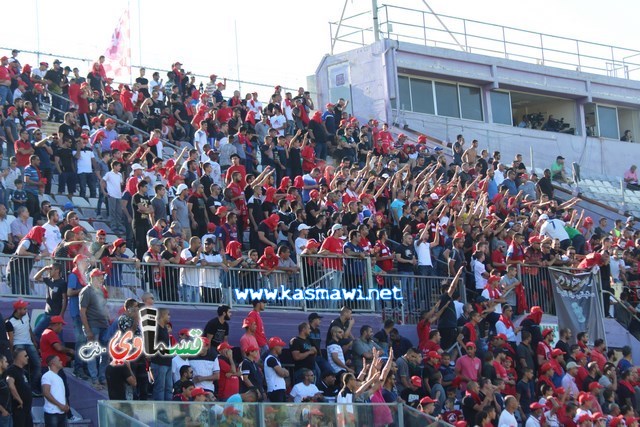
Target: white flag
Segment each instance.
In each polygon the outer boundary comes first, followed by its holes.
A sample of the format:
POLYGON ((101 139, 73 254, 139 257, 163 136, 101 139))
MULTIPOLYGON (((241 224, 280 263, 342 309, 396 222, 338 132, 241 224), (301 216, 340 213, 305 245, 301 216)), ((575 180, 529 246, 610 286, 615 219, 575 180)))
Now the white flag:
POLYGON ((128 83, 130 79, 131 53, 130 38, 129 11, 127 8, 122 15, 112 36, 109 48, 105 52, 105 61, 103 65, 107 76, 118 82, 128 83))

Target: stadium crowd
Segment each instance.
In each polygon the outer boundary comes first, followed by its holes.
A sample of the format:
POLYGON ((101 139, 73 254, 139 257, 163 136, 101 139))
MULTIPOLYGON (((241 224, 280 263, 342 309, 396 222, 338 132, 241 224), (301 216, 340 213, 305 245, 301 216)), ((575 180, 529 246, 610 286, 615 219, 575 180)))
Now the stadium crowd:
MULTIPOLYGON (((28 295, 33 291, 29 274, 41 257, 53 261, 37 271, 35 279, 48 285, 44 319, 31 331, 27 303, 17 299, 1 333, 0 423, 11 417, 16 425, 29 425, 31 397, 43 394, 49 425, 69 416, 70 392, 62 366, 72 363, 75 376, 89 380, 97 390, 107 387, 110 399, 249 402, 256 401, 404 402, 445 422, 484 426, 636 426, 640 378, 627 347, 618 361, 599 338, 590 346, 587 331, 540 329, 542 308, 528 305, 527 288, 547 281, 545 267, 597 268, 604 288, 619 297, 616 305, 603 294, 604 314, 628 317, 630 331, 637 336, 637 296, 631 285, 638 280, 639 235, 632 218, 609 229, 605 218, 597 223, 575 208, 577 198, 562 203, 554 197, 553 180, 565 180, 562 155, 541 177, 527 171, 520 154, 509 162, 459 135, 448 156, 442 147, 428 149, 424 134, 412 141, 403 133, 396 137, 374 118, 362 124, 343 99, 316 109, 309 93, 301 88, 294 94, 276 86, 263 105, 257 93, 224 97, 228 85, 214 74, 202 85, 176 61, 164 81, 156 71, 150 81, 142 68, 135 83, 114 85, 98 59, 86 77, 56 61, 33 68, 20 63, 16 52, 0 59, 1 138, 7 166, 1 171, 0 239, 4 254, 12 254, 6 270, 13 295, 28 295), (115 366, 104 356, 85 363, 58 338, 68 312, 74 327, 76 348, 94 340, 105 346, 117 330, 139 332, 138 309, 158 301, 225 303, 222 288, 270 286, 273 272, 316 279, 320 271, 329 272, 328 287, 338 288, 343 282, 366 286, 362 261, 368 257, 375 266, 378 287, 391 286, 386 275, 399 274, 404 295, 438 295, 414 300, 406 318, 387 317, 381 332, 363 324, 358 330, 350 307, 344 307, 322 336, 320 315, 313 313, 289 342, 268 334, 260 316, 266 302, 257 299, 243 324, 245 332, 237 349, 228 344, 230 307, 221 304, 216 317, 205 325, 202 351, 193 358, 159 356, 115 366), (96 212, 120 238, 107 245, 105 230, 98 230, 91 242, 70 202, 62 219, 43 194, 98 198, 96 212), (113 323, 105 306, 109 298, 122 298, 122 263, 142 264, 148 290, 140 302, 129 298, 113 323), (417 321, 419 342, 412 343, 398 333, 393 321, 417 321), (61 122, 57 134, 43 136, 40 112, 49 110, 47 120, 61 122), (294 367, 284 368, 281 358, 287 347, 294 367), (461 286, 472 303, 461 303, 461 286), (148 371, 155 380, 149 396, 148 371), (7 220, 9 210, 17 217, 10 225, 7 220), (240 275, 239 268, 258 272, 240 275), (165 145, 176 147, 169 157, 165 145), (518 265, 527 265, 518 277, 518 265)), ((194 340, 186 330, 173 335, 168 308, 158 309, 158 342, 194 340)), ((376 408, 354 421, 358 425, 394 425, 392 410, 376 408)), ((232 406, 223 417, 240 416, 232 406)))

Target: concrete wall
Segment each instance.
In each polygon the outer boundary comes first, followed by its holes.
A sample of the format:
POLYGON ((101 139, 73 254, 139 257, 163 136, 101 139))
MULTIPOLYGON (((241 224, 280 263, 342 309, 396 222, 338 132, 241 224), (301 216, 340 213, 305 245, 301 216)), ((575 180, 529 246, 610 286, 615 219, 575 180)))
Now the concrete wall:
POLYGON ((501 151, 504 159, 509 159, 516 153, 522 153, 528 160, 530 149, 533 149, 535 167, 540 168, 548 167, 560 154, 567 158, 567 163, 576 162, 580 163, 583 176, 595 175, 622 176, 625 170, 640 157, 640 144, 625 143, 614 140, 586 137, 584 107, 585 102, 598 102, 640 109, 640 82, 565 70, 451 50, 383 40, 372 45, 333 56, 324 56, 316 72, 318 105, 323 105, 330 100, 327 68, 346 61, 349 65, 352 102, 355 114, 362 122, 372 118, 409 125, 413 128, 443 140, 452 140, 458 132, 464 134, 467 140, 478 138, 481 148, 501 151), (398 116, 391 109, 391 99, 396 98, 397 72, 432 78, 475 84, 483 87, 485 121, 490 121, 491 115, 486 96, 493 89, 503 89, 558 96, 576 101, 575 118, 569 114, 556 114, 558 118, 563 116, 576 128, 577 136, 515 128, 511 126, 403 112, 398 116))

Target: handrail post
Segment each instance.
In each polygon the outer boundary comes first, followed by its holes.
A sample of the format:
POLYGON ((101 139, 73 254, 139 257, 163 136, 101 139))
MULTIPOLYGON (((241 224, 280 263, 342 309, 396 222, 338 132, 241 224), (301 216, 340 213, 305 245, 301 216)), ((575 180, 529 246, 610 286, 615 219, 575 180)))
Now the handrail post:
MULTIPOLYGON (((299 264, 300 284, 301 288, 303 291, 307 288, 307 284, 305 282, 304 268, 305 260, 305 256, 301 254, 299 258, 299 264)), ((301 300, 302 306, 302 311, 306 312, 308 310, 306 298, 301 300)))
POLYGON ((403 403, 396 403, 398 407, 397 406, 398 422, 398 427, 404 427, 404 418, 403 403))
MULTIPOLYGON (((368 290, 374 289, 374 287, 377 287, 377 283, 374 281, 373 276, 372 261, 370 257, 366 257, 366 276, 367 274, 366 281, 368 290)), ((370 310, 373 314, 376 310, 375 307, 376 303, 372 297, 369 301, 370 306, 370 310)), ((368 297, 371 293, 369 291, 368 297)))

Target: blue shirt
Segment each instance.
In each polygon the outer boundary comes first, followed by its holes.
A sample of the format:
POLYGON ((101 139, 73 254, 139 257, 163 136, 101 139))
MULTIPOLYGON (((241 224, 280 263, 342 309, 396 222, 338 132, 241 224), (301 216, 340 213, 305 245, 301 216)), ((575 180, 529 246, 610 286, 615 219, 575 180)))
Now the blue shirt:
POLYGON ((36 184, 31 184, 27 183, 26 178, 28 175, 30 181, 38 183, 40 179, 37 169, 30 165, 25 168, 24 173, 25 179, 24 190, 29 193, 33 194, 38 195, 39 190, 39 186, 36 184))
MULTIPOLYGON (((398 219, 402 218, 403 214, 403 208, 405 204, 405 202, 403 201, 398 199, 394 199, 390 206, 391 209, 396 211, 396 215, 398 219)), ((394 225, 398 225, 398 222, 394 216, 394 225)))
POLYGON ((506 179, 502 182, 501 187, 508 189, 508 192, 509 196, 516 196, 518 192, 515 182, 509 179, 506 179))
MULTIPOLYGON (((316 180, 308 174, 304 174, 306 175, 303 175, 303 184, 306 186, 316 185, 318 184, 316 180)), ((310 199, 310 189, 303 189, 302 196, 303 202, 305 203, 309 201, 310 199)))
MULTIPOLYGON (((75 317, 79 317, 80 313, 79 308, 79 295, 74 296, 69 296, 69 312, 72 318, 75 317)), ((82 286, 78 280, 78 278, 75 273, 70 273, 68 277, 68 289, 81 290, 82 286)))
POLYGON ((493 200, 493 199, 498 192, 498 187, 496 181, 493 179, 489 179, 487 189, 489 200, 493 200))
MULTIPOLYGON (((112 262, 111 271, 106 277, 105 283, 107 286, 118 287, 122 287, 122 277, 123 263, 118 263, 112 262)), ((129 258, 127 255, 123 254, 119 258, 129 258)), ((115 261, 115 257, 114 259, 111 261, 115 261)))
MULTIPOLYGON (((41 163, 40 164, 40 168, 44 170, 51 169, 52 169, 52 166, 51 157, 45 147, 35 147, 35 153, 39 158, 41 163)), ((50 147, 51 146, 49 142, 45 144, 50 147)))

